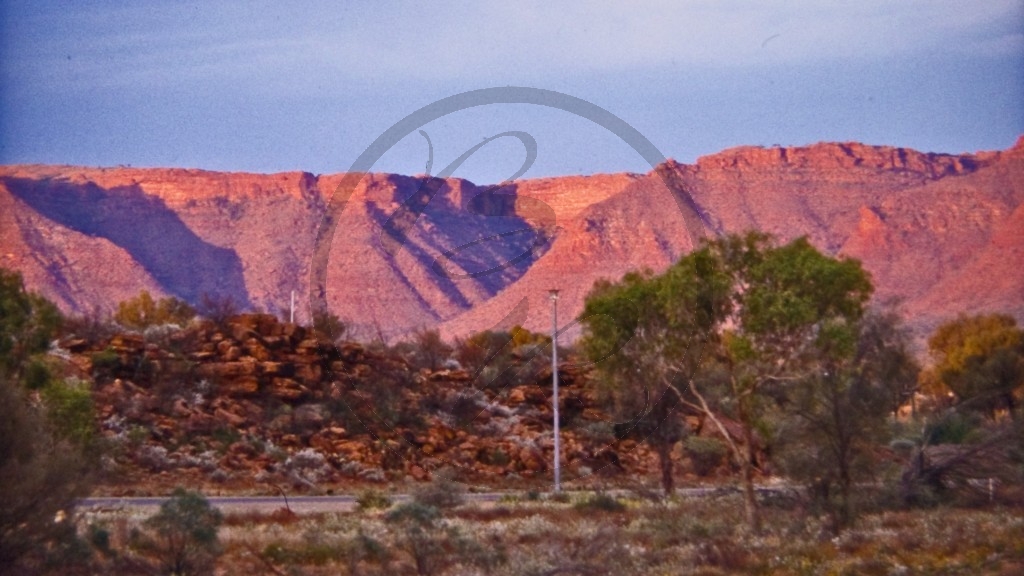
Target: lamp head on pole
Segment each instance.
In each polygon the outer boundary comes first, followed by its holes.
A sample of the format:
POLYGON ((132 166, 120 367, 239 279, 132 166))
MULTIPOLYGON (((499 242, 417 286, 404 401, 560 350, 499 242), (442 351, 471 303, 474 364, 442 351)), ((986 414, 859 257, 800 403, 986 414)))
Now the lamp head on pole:
POLYGON ((550 299, 553 301, 557 301, 559 296, 559 289, 549 289, 548 291, 550 299))

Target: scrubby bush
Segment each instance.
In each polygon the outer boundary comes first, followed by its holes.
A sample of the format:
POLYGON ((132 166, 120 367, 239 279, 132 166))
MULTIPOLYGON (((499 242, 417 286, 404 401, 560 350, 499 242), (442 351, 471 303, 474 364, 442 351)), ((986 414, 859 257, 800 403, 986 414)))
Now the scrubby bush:
POLYGON ((333 342, 339 342, 345 337, 348 331, 348 325, 339 316, 327 311, 321 311, 313 313, 312 323, 312 327, 316 336, 324 341, 333 342))
POLYGON ((288 567, 288 573, 303 574, 296 569, 296 565, 326 566, 341 563, 346 564, 348 575, 355 576, 363 573, 362 569, 365 564, 376 564, 386 571, 391 560, 392 554, 383 543, 361 531, 351 538, 325 538, 322 532, 311 530, 305 533, 302 544, 296 547, 277 542, 267 545, 262 552, 263 560, 273 565, 282 565, 288 567))
POLYGON ((316 484, 322 481, 330 472, 330 467, 323 454, 312 448, 306 448, 288 457, 284 464, 285 469, 292 474, 293 478, 297 479, 301 482, 307 484, 316 484))
POLYGON ((684 448, 691 461, 695 473, 699 476, 707 476, 724 462, 725 458, 728 454, 728 446, 722 441, 716 438, 696 436, 689 436, 684 442, 684 448))
POLYGON ((412 342, 413 352, 411 362, 414 367, 420 369, 424 368, 433 371, 440 369, 453 353, 454 348, 442 339, 438 330, 429 330, 421 329, 414 333, 412 342))
POLYGON ((49 416, 58 435, 80 446, 84 447, 91 444, 95 436, 94 408, 88 382, 74 378, 63 381, 52 381, 43 389, 41 394, 49 416))
POLYGON ((979 414, 964 414, 953 411, 949 411, 926 425, 924 435, 924 443, 928 445, 955 444, 962 444, 970 442, 978 437, 983 422, 979 414))
POLYGON ((599 492, 583 500, 576 503, 574 509, 585 512, 620 512, 625 510, 626 506, 616 498, 603 492, 599 492))
POLYGON ((59 515, 70 517, 77 498, 84 496, 88 488, 90 463, 74 440, 54 427, 44 410, 31 406, 24 390, 0 373, 0 573, 22 573, 44 561, 47 548, 63 541, 67 535, 64 525, 54 520, 59 515))
POLYGON ((414 502, 424 506, 443 510, 455 508, 465 503, 465 486, 453 479, 452 471, 440 471, 435 476, 435 480, 417 487, 413 492, 412 497, 414 502))
POLYGON ((214 294, 206 293, 201 296, 199 305, 197 311, 199 315, 222 328, 226 327, 229 318, 238 314, 244 308, 232 295, 214 294))
POLYGON ((92 376, 98 380, 111 379, 118 376, 122 368, 122 364, 120 356, 111 347, 91 354, 90 358, 92 367, 92 376))
POLYGON ((554 492, 547 497, 548 501, 554 502, 562 504, 566 504, 570 502, 571 498, 569 494, 565 492, 554 492))
POLYGON ((56 518, 71 519, 76 499, 86 494, 90 478, 91 460, 84 449, 92 422, 88 393, 70 389, 54 379, 43 355, 58 332, 62 318, 54 305, 41 297, 25 290, 20 274, 0 269, 0 573, 30 573, 46 563, 60 562, 74 557, 74 532, 68 530, 69 522, 57 522, 56 518), (41 403, 33 397, 35 390, 40 390, 41 403))
POLYGON ((50 384, 53 379, 53 372, 49 363, 46 358, 36 357, 27 360, 22 371, 21 380, 26 389, 31 390, 39 390, 50 384))
POLYGON ((445 521, 438 508, 414 501, 398 506, 385 516, 386 522, 394 526, 397 531, 396 540, 397 547, 410 556, 417 575, 426 576, 441 573, 455 563, 481 568, 489 572, 506 561, 503 548, 488 549, 472 539, 462 535, 459 530, 445 521))
POLYGON ((52 339, 56 337, 63 320, 56 306, 39 295, 25 290, 21 274, 0 268, 0 376, 7 376, 16 381, 20 381, 24 369, 29 365, 29 361, 47 350, 52 339))
POLYGON ((385 494, 377 490, 369 489, 364 491, 357 497, 356 501, 358 509, 364 512, 378 509, 382 510, 390 508, 392 504, 391 499, 385 494))
POLYGON ((474 375, 474 386, 482 388, 501 389, 535 381, 540 373, 550 365, 550 337, 530 331, 516 325, 509 331, 484 331, 456 341, 454 355, 459 364, 474 375))
POLYGON ((462 428, 471 426, 487 405, 487 397, 483 392, 473 389, 463 389, 451 391, 440 391, 435 394, 424 395, 420 402, 422 409, 427 412, 433 412, 445 419, 447 424, 453 427, 462 428))
POLYGON ((159 472, 169 469, 172 465, 167 449, 162 446, 157 446, 146 444, 142 444, 137 449, 135 455, 136 462, 141 466, 153 472, 159 472))
POLYGON ((379 352, 369 352, 361 361, 369 369, 358 378, 344 377, 347 382, 342 393, 325 401, 326 416, 354 435, 367 434, 378 436, 389 434, 396 428, 421 429, 425 426, 424 414, 417 398, 418 394, 409 394, 417 388, 417 378, 403 358, 385 347, 379 352))
POLYGON ((399 531, 398 542, 401 548, 412 558, 417 575, 426 576, 438 572, 445 564, 447 555, 444 545, 443 528, 440 524, 440 514, 437 508, 417 502, 401 504, 386 515, 386 521, 397 526, 399 531))
POLYGON ((172 498, 162 504, 159 512, 145 521, 144 525, 147 531, 135 534, 134 547, 156 561, 163 573, 177 575, 212 574, 217 557, 222 553, 217 532, 224 517, 200 494, 179 488, 173 493, 172 498))
POLYGON ((195 317, 196 311, 187 303, 174 297, 170 297, 154 300, 148 291, 143 290, 138 296, 118 304, 118 308, 114 315, 114 320, 123 326, 141 330, 154 326, 169 324, 183 325, 195 317))
POLYGON ((65 318, 62 327, 62 332, 64 336, 83 339, 88 345, 92 346, 108 340, 118 332, 118 328, 111 320, 109 314, 98 307, 94 307, 91 311, 78 315, 69 316, 65 318))

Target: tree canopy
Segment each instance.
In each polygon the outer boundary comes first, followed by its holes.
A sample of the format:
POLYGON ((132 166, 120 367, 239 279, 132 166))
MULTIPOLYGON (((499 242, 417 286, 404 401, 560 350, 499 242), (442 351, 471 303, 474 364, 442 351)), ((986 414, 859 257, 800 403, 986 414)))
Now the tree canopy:
MULTIPOLYGON (((616 283, 599 282, 588 296, 581 319, 585 329, 581 347, 597 365, 605 395, 617 415, 629 417, 634 428, 667 457, 672 444, 678 439, 678 417, 670 415, 680 404, 700 411, 715 423, 742 470, 750 524, 755 527, 759 524, 753 490, 753 472, 756 461, 757 429, 763 424, 762 408, 774 385, 803 378, 811 371, 821 349, 852 350, 857 337, 855 327, 873 290, 870 279, 857 260, 824 256, 803 237, 779 246, 769 235, 751 232, 713 240, 688 254, 662 274, 632 273, 616 283), (742 438, 735 439, 718 416, 724 413, 740 424, 742 438), (711 397, 700 392, 706 383, 715 395, 711 397)), ((670 463, 663 462, 663 484, 670 473, 670 463)))
POLYGON ((1017 398, 1024 386, 1024 334, 1011 316, 999 314, 962 316, 941 325, 929 340, 929 350, 935 362, 931 378, 939 381, 955 394, 960 404, 968 409, 993 416, 1003 408, 1012 415, 1019 402, 1017 398))
POLYGON ((806 375, 791 382, 779 394, 782 404, 773 439, 773 460, 781 465, 787 476, 808 486, 815 505, 829 516, 832 529, 837 532, 853 520, 852 487, 854 483, 870 481, 877 467, 872 458, 875 447, 889 439, 889 428, 886 421, 906 399, 917 380, 918 367, 909 349, 909 340, 893 311, 870 311, 855 324, 853 347, 819 347, 814 364, 818 368, 806 370, 806 375))
POLYGON ((0 374, 19 380, 30 365, 29 360, 34 356, 47 350, 50 342, 57 335, 61 322, 61 315, 55 306, 40 295, 26 291, 21 274, 0 268, 0 374))
POLYGON ((726 313, 728 280, 709 249, 704 249, 685 257, 663 274, 656 276, 649 272, 628 274, 618 283, 599 281, 587 297, 581 317, 585 330, 580 346, 585 355, 595 363, 599 376, 599 393, 620 422, 616 427, 618 436, 634 436, 649 442, 659 455, 663 488, 669 493, 673 487, 671 449, 686 433, 678 414, 679 392, 698 370, 707 342, 712 339, 714 326, 726 313))
POLYGON ((65 528, 54 522, 55 513, 72 510, 75 502, 87 489, 91 464, 85 447, 91 442, 94 425, 90 392, 74 383, 54 379, 43 355, 59 328, 61 317, 55 306, 40 296, 26 291, 20 274, 0 269, 0 488, 0 573, 26 570, 43 561, 48 546, 67 536, 65 528), (40 390, 39 401, 35 400, 36 389, 40 390))

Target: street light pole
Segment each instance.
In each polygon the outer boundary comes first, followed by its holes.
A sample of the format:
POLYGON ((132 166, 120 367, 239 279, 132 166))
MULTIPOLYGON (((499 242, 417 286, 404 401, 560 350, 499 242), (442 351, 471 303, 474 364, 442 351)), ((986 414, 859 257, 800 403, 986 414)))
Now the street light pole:
POLYGON ((559 392, 557 346, 558 330, 557 313, 558 289, 550 289, 549 294, 552 304, 553 316, 552 339, 552 366, 553 388, 553 419, 554 441, 554 492, 560 492, 560 433, 559 410, 559 392))
POLYGON ((295 292, 296 291, 292 290, 290 296, 290 308, 289 323, 294 324, 295 318, 295 292))

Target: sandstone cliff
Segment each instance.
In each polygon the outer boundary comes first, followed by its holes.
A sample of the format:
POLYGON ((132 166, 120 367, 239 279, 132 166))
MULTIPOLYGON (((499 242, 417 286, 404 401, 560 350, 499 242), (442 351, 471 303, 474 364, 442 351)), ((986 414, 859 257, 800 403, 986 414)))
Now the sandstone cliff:
POLYGON ((264 175, 172 169, 100 169, 60 166, 0 166, 0 265, 22 271, 29 285, 75 313, 110 307, 143 289, 196 302, 204 293, 231 297, 239 303, 282 315, 293 289, 301 296, 300 320, 309 313, 311 265, 318 231, 328 215, 337 223, 326 261, 325 302, 353 325, 357 336, 399 336, 417 328, 439 326, 449 336, 518 323, 538 331, 550 329, 547 288, 561 288, 560 318, 573 318, 594 280, 639 268, 662 269, 703 237, 758 227, 785 240, 805 234, 824 251, 861 259, 875 279, 878 301, 897 299, 914 332, 921 338, 942 320, 960 312, 1005 311, 1024 319, 1024 277, 1017 269, 1024 260, 1024 138, 1008 151, 950 155, 852 143, 783 148, 741 147, 704 157, 691 166, 670 161, 649 175, 619 174, 525 180, 494 191, 463 180, 365 174, 346 200, 342 175, 315 175, 298 172, 264 175))

